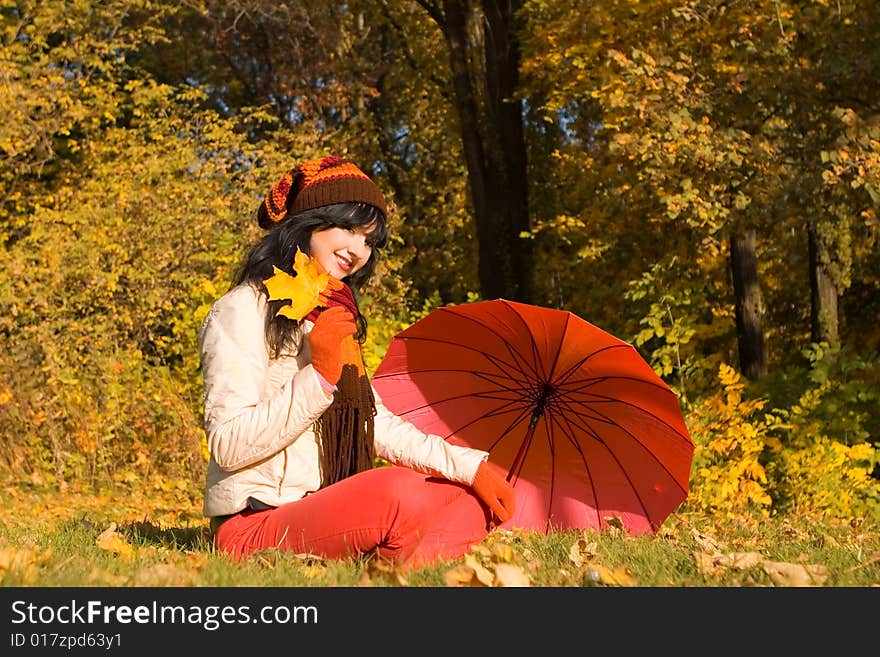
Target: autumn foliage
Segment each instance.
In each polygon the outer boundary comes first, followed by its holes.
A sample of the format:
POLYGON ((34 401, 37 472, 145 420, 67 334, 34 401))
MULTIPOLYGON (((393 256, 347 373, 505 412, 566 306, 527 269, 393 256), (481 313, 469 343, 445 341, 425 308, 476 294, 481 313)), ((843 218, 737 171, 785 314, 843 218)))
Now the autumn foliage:
MULTIPOLYGON (((205 462, 196 335, 209 304, 226 290, 245 248, 259 234, 253 212, 273 181, 295 161, 335 152, 363 162, 391 200, 391 245, 361 303, 370 323, 365 365, 374 370, 392 336, 438 305, 478 300, 483 289, 473 209, 474 178, 453 92, 454 79, 438 3, 400 0, 307 6, 295 3, 140 0, 104 2, 46 0, 13 2, 0 9, 0 429, 0 466, 21 481, 59 486, 74 480, 122 490, 147 490, 156 483, 198 494, 205 462)), ((558 0, 517 1, 511 37, 520 50, 517 93, 528 162, 528 229, 515 235, 532 246, 531 302, 568 309, 634 345, 677 392, 697 446, 686 510, 729 517, 796 513, 851 519, 877 512, 880 426, 880 251, 878 247, 880 192, 879 15, 872 0, 779 0, 732 4, 700 0, 622 0, 594 5, 558 0), (755 284, 759 289, 760 333, 767 346, 766 375, 749 379, 742 370, 737 293, 731 279, 731 240, 746 230, 757 235, 755 284)), ((470 72, 486 85, 484 3, 466 3, 470 72)))

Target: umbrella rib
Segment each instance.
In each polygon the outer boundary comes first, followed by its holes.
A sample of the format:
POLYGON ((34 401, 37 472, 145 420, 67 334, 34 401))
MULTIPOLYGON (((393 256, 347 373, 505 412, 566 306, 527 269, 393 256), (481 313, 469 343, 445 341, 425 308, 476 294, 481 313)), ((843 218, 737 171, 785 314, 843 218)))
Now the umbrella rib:
MULTIPOLYGON (((531 376, 534 376, 534 372, 525 371, 528 365, 524 360, 517 360, 522 357, 513 350, 510 344, 505 343, 505 346, 513 359, 512 367, 513 367, 520 373, 521 377, 520 379, 508 375, 509 381, 520 383, 523 379, 527 379, 531 376)), ((483 355, 495 363, 495 357, 484 353, 483 355)), ((503 363, 499 358, 498 361, 503 363)), ((519 390, 523 390, 521 386, 519 390)))
POLYGON ((489 382, 498 385, 500 389, 507 390, 517 390, 514 388, 509 388, 500 384, 499 380, 503 380, 516 381, 509 377, 489 372, 479 371, 470 369, 450 368, 428 368, 426 369, 409 369, 404 372, 396 371, 374 375, 373 379, 382 379, 395 377, 399 376, 403 373, 410 377, 416 374, 437 374, 460 373, 471 374, 489 382))
MULTIPOLYGON (((525 406, 521 406, 521 400, 511 400, 500 397, 495 397, 482 393, 466 393, 464 394, 451 396, 443 399, 432 400, 421 405, 408 408, 406 412, 408 414, 417 412, 427 408, 432 408, 440 404, 465 398, 481 398, 507 402, 496 407, 489 411, 484 412, 480 415, 472 420, 462 425, 448 435, 452 435, 478 421, 489 417, 493 417, 509 413, 512 408, 523 408, 510 428, 522 420, 528 413, 531 407, 525 406)), ((510 431, 509 427, 506 431, 510 431)))
MULTIPOLYGON (((449 340, 435 338, 414 336, 399 336, 398 339, 406 341, 418 341, 445 344, 477 353, 483 356, 490 362, 496 366, 503 377, 515 382, 518 380, 509 374, 507 368, 511 368, 517 370, 524 376, 530 376, 530 374, 523 369, 518 359, 525 359, 517 352, 513 351, 508 343, 504 343, 509 353, 513 358, 513 362, 509 363, 499 358, 480 349, 464 344, 449 340)), ((463 370, 469 372, 472 370, 463 370)), ((387 376, 393 376, 393 373, 387 376)))
MULTIPOLYGON (((428 408, 432 408, 444 403, 461 399, 477 397, 483 397, 483 394, 465 393, 467 394, 455 395, 441 399, 435 399, 420 405, 411 407, 407 409, 406 413, 413 413, 428 408)), ((492 416, 499 414, 498 409, 495 409, 480 417, 492 416)), ((499 399, 494 397, 485 397, 489 399, 499 399)))
MULTIPOLYGON (((508 351, 514 359, 515 364, 522 363, 530 365, 528 359, 518 351, 513 349, 513 347, 506 338, 491 327, 466 314, 455 311, 459 306, 453 307, 442 307, 437 310, 449 312, 461 318, 472 322, 495 335, 498 340, 507 347, 508 351)), ((533 357, 534 355, 534 341, 528 328, 521 316, 503 298, 501 301, 523 324, 525 328, 525 333, 529 338, 533 347, 533 357)), ((527 372, 520 368, 520 372, 524 375, 537 376, 537 369, 533 366, 529 368, 531 371, 527 372)), ((539 361, 532 361, 532 365, 539 361)))
MULTIPOLYGON (((601 515, 599 495, 595 485, 594 477, 590 473, 590 466, 582 447, 578 441, 574 438, 574 428, 567 416, 561 415, 557 418, 557 414, 550 413, 551 419, 555 425, 559 427, 560 432, 564 435, 580 456, 589 480, 595 502, 595 509, 597 520, 597 527, 601 527, 601 515), (563 427, 561 419, 568 426, 568 431, 563 427)), ((596 440, 605 447, 617 463, 635 493, 644 512, 645 517, 649 517, 646 506, 633 485, 628 473, 624 468, 614 453, 592 428, 588 426, 587 429, 589 434, 596 440)))
MULTIPOLYGON (((659 416, 637 405, 623 399, 602 395, 595 393, 590 393, 595 399, 591 399, 591 403, 618 403, 637 410, 647 416, 662 424, 677 435, 689 443, 693 442, 688 436, 659 416)), ((569 403, 565 404, 567 411, 585 419, 590 418, 590 416, 579 412, 574 406, 579 401, 570 399, 567 394, 561 393, 559 396, 567 399, 569 403)), ((662 388, 663 392, 674 395, 668 388, 662 388)), ((615 377, 617 378, 643 381, 639 379, 632 379, 629 377, 615 377)), ((603 415, 611 424, 620 425, 603 415)), ((557 400, 554 404, 561 405, 557 400)), ((593 409, 601 415, 597 409, 593 409)))
POLYGON ((557 379, 556 385, 560 386, 567 383, 567 379, 571 376, 590 359, 604 352, 614 349, 626 348, 633 349, 633 347, 626 343, 621 343, 607 346, 592 352, 586 355, 581 359, 575 363, 564 373, 557 379))
MULTIPOLYGON (((514 419, 484 451, 491 452, 508 434, 528 416, 527 411, 521 411, 514 419)), ((458 427, 453 431, 449 435, 455 435, 475 423, 488 417, 505 414, 498 409, 494 411, 480 416, 458 427)), ((522 468, 521 463, 519 468, 520 472, 522 468)), ((518 479, 518 471, 516 475, 518 479)))
MULTIPOLYGON (((507 307, 522 325, 524 333, 528 338, 531 349, 532 360, 531 363, 533 366, 530 373, 523 371, 520 372, 525 376, 531 375, 542 379, 547 378, 542 367, 542 361, 538 356, 538 351, 537 344, 529 327, 522 315, 513 308, 507 301, 502 299, 501 301, 504 306, 507 307)), ((510 350, 510 345, 505 340, 505 342, 510 350)))
MULTIPOLYGON (((615 426, 628 436, 657 462, 683 492, 687 493, 667 467, 665 463, 654 454, 649 447, 642 442, 638 437, 617 422, 597 411, 596 412, 604 418, 607 423, 615 426)), ((599 435, 593 428, 589 421, 596 420, 575 412, 573 413, 583 418, 585 424, 585 428, 591 436, 607 448, 609 452, 619 464, 620 463, 615 454, 606 441, 602 439, 599 435)), ((670 427, 679 437, 683 437, 674 428, 670 427)), ((629 480, 628 473, 626 478, 629 480)), ((624 473, 627 472, 621 468, 624 473)), ((686 441, 691 444, 690 440, 686 441)))
POLYGON ((563 383, 554 384, 554 388, 567 392, 577 392, 608 381, 635 381, 652 387, 664 393, 674 394, 665 384, 652 381, 639 377, 632 376, 612 375, 605 375, 596 377, 574 380, 570 380, 563 383))
MULTIPOLYGON (((568 313, 565 318, 564 324, 561 331, 562 336, 558 343, 554 354, 553 355, 553 361, 548 371, 550 373, 554 372, 559 359, 562 345, 565 341, 565 338, 572 315, 568 313)), ((555 381, 553 386, 556 387, 555 381)), ((532 341, 534 345, 534 340, 532 340, 532 341)))
MULTIPOLYGON (((431 368, 433 369, 415 370, 406 371, 408 375, 419 374, 466 373, 474 376, 496 386, 496 390, 488 390, 478 393, 469 393, 444 399, 434 400, 420 408, 434 404, 470 396, 476 396, 482 398, 509 401, 506 397, 492 395, 493 392, 504 393, 524 394, 527 390, 521 386, 515 387, 503 385, 504 381, 520 383, 514 379, 499 376, 491 373, 469 370, 431 368)), ((400 375, 396 372, 383 375, 374 376, 373 379, 381 379, 400 375)))

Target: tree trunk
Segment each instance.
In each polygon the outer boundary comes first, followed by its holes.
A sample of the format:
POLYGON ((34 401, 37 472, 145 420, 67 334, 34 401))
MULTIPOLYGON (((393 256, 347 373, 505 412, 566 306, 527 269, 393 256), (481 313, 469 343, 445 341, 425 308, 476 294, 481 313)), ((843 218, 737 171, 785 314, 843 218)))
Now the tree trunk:
POLYGON ((825 342, 834 347, 839 346, 838 318, 838 292, 836 283, 828 268, 829 256, 827 246, 818 234, 814 222, 808 222, 809 264, 809 275, 811 291, 811 340, 816 343, 825 342))
POLYGON ((483 299, 504 298, 527 302, 531 300, 533 266, 530 240, 520 238, 520 233, 529 230, 526 153, 521 102, 513 98, 517 87, 520 56, 513 20, 520 1, 483 0, 485 35, 477 54, 482 66, 479 80, 469 64, 468 53, 473 50, 468 37, 468 22, 473 10, 468 0, 443 0, 444 17, 432 15, 442 28, 449 47, 452 78, 479 244, 478 272, 483 299))
POLYGON ((751 380, 757 380, 767 374, 767 354, 762 325, 762 308, 761 293, 757 270, 756 237, 754 229, 747 229, 743 234, 732 236, 730 246, 731 266, 735 299, 735 311, 740 370, 745 377, 751 380))

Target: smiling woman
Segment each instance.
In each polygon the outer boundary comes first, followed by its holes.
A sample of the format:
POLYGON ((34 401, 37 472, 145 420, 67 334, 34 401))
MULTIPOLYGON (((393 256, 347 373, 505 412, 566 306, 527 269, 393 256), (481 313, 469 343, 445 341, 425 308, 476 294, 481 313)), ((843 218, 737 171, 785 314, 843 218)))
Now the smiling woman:
POLYGON ((313 232, 310 241, 311 256, 316 259, 331 276, 341 279, 354 274, 365 265, 372 253, 371 237, 376 223, 365 226, 351 227, 347 228, 333 227, 313 232))
POLYGON ((210 518, 216 547, 237 559, 267 547, 328 557, 351 557, 375 552, 407 568, 459 556, 485 537, 495 522, 509 520, 514 508, 513 488, 486 464, 487 452, 457 445, 421 430, 387 410, 366 375, 359 347, 366 337, 366 322, 357 305, 358 291, 374 272, 377 254, 386 243, 386 202, 380 190, 357 166, 334 156, 309 161, 285 173, 261 203, 256 218, 267 233, 249 252, 231 289, 215 302, 200 331, 200 354, 204 384, 204 423, 210 454, 203 513, 210 518), (373 468, 376 455, 393 466, 373 468))

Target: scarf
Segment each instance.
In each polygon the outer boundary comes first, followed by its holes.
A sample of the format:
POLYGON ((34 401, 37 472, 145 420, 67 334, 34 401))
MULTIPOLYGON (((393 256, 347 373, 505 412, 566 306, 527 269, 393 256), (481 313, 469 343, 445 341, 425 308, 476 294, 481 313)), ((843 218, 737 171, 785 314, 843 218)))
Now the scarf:
MULTIPOLYGON (((343 366, 332 404, 315 423, 314 428, 320 447, 322 488, 362 471, 368 470, 373 466, 374 450, 373 446, 374 430, 375 403, 369 378, 366 373, 360 345, 353 335, 345 338, 340 346, 340 356, 343 366)), ((327 300, 306 315, 306 319, 314 322, 323 310, 336 305, 346 308, 355 318, 359 317, 359 311, 351 290, 347 285, 331 286, 325 294, 327 300)))

